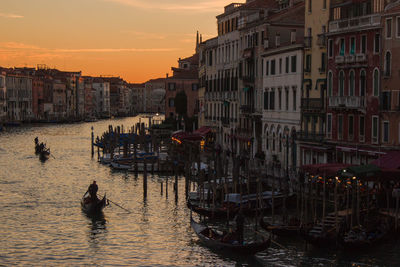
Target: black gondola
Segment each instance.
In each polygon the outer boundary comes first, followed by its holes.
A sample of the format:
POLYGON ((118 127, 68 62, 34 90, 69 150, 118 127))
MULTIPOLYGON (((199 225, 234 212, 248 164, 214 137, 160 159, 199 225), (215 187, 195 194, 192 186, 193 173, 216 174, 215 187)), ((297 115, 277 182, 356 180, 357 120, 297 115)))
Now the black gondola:
POLYGON ((214 219, 225 219, 229 218, 230 219, 234 218, 237 213, 238 213, 239 209, 238 207, 226 207, 228 206, 220 207, 214 207, 216 208, 208 207, 202 207, 198 205, 194 204, 192 204, 188 199, 187 205, 192 211, 202 216, 209 217, 207 218, 214 219), (228 215, 229 212, 229 217, 228 215))
POLYGON ((259 252, 266 250, 270 245, 271 241, 270 237, 269 239, 258 242, 244 242, 241 244, 236 240, 231 240, 225 239, 226 235, 223 234, 195 221, 191 217, 191 226, 203 244, 208 247, 212 249, 221 251, 225 252, 229 252, 244 255, 253 255, 259 252))
POLYGON ((86 192, 83 196, 81 202, 81 204, 82 210, 88 214, 96 214, 100 213, 103 209, 105 207, 108 205, 108 202, 105 194, 104 196, 101 200, 96 198, 96 201, 92 201, 89 192, 86 192))

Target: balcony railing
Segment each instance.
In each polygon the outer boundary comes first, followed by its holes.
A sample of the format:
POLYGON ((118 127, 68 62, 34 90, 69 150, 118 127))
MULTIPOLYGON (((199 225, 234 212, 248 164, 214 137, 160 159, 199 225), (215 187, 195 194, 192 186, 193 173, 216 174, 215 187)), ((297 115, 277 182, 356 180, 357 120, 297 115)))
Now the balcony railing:
POLYGON ((324 107, 324 103, 323 99, 319 98, 302 98, 301 103, 301 108, 305 110, 322 110, 324 107))
POLYGON ((367 55, 368 54, 357 54, 356 57, 356 62, 359 63, 366 62, 368 58, 367 55))
POLYGON ((346 55, 345 58, 345 63, 354 63, 355 61, 355 55, 346 55))
POLYGON ((330 97, 329 98, 329 104, 328 104, 330 108, 341 108, 358 109, 365 108, 365 99, 364 97, 356 96, 332 96, 330 97))
POLYGON ((329 31, 330 33, 343 31, 354 29, 358 29, 361 27, 363 27, 380 26, 381 22, 381 15, 377 14, 373 14, 373 15, 364 16, 360 17, 352 18, 341 20, 331 21, 329 24, 329 31))
POLYGON ((242 105, 241 104, 240 109, 243 115, 244 114, 250 114, 254 112, 254 106, 252 105, 242 105))
POLYGON ((297 135, 297 139, 303 141, 304 141, 323 142, 325 139, 325 134, 323 133, 316 133, 300 131, 297 135))
POLYGON ((304 37, 304 47, 307 48, 311 48, 312 46, 312 37, 310 36, 306 36, 308 37, 304 37))
POLYGON ((335 59, 335 63, 337 64, 341 64, 345 62, 345 57, 343 56, 336 56, 335 59))

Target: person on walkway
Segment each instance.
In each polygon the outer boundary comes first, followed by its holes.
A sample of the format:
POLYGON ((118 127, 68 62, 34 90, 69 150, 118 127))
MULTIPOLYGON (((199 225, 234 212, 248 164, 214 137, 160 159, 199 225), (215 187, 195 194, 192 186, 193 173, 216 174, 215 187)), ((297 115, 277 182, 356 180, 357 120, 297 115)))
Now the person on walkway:
POLYGON ((236 233, 238 237, 238 240, 240 244, 243 244, 243 240, 244 226, 244 218, 243 213, 241 207, 236 217, 236 233))
POLYGON ((88 191, 92 200, 97 200, 97 196, 98 186, 96 183, 96 181, 92 181, 94 182, 89 186, 88 191))

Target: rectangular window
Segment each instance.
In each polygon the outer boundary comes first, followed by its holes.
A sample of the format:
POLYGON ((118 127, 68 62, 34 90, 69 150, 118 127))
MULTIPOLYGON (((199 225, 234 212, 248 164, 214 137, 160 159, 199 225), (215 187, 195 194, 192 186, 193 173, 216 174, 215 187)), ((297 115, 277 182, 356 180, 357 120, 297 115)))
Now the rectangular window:
POLYGON ((192 86, 192 91, 197 91, 198 89, 198 84, 197 83, 193 83, 192 86))
POLYGON ((386 38, 388 39, 392 38, 392 20, 393 19, 389 18, 387 19, 386 20, 386 38))
POLYGON ((348 137, 349 141, 352 141, 354 137, 354 116, 352 115, 351 114, 348 118, 348 137))
POLYGON ((350 40, 349 53, 350 55, 354 55, 355 53, 356 45, 356 41, 355 37, 351 37, 350 40))
POLYGON ((294 73, 297 71, 297 56, 292 56, 291 59, 291 72, 294 73))
POLYGON ((343 115, 338 115, 338 140, 342 140, 343 138, 343 115))
POLYGON ((289 73, 289 57, 286 57, 285 60, 285 72, 288 73, 289 73))
POLYGON ((274 110, 275 108, 275 104, 274 106, 275 102, 275 93, 276 92, 272 91, 270 93, 270 97, 269 101, 270 99, 270 104, 269 108, 270 110, 274 110))
POLYGON ((293 87, 293 111, 296 111, 297 105, 297 92, 295 87, 293 87))
POLYGON ((366 35, 362 35, 361 38, 360 52, 363 54, 366 54, 366 50, 368 49, 366 49, 367 43, 367 37, 366 35))
POLYGON ((268 110, 269 102, 269 93, 270 92, 266 91, 264 93, 264 110, 268 110))
POLYGON ((372 143, 378 143, 378 134, 379 120, 378 116, 373 116, 372 119, 372 143))
POLYGON ((169 98, 169 107, 174 107, 174 98, 169 98))
POLYGON ((275 59, 273 60, 271 60, 271 70, 270 71, 271 75, 275 75, 276 73, 276 63, 275 59))
POLYGON ((328 57, 331 58, 333 57, 333 39, 329 39, 328 42, 328 57))
POLYGON ((279 61, 279 74, 282 74, 282 58, 280 58, 279 61))
POLYGON ((308 12, 311 13, 312 11, 312 0, 308 0, 308 12))
POLYGON ((307 72, 311 72, 311 54, 308 54, 306 55, 305 70, 303 71, 307 72))
POLYGON ((340 40, 339 54, 340 56, 344 56, 345 52, 345 40, 346 39, 342 38, 340 40))
POLYGON ((400 17, 396 17, 396 37, 399 38, 400 38, 400 17))
POLYGON ((321 53, 321 67, 320 72, 325 72, 326 68, 326 55, 325 53, 321 53))
POLYGON ((269 61, 267 61, 266 64, 266 76, 270 75, 269 74, 269 61))
POLYGON ((285 104, 286 110, 289 110, 289 90, 287 87, 285 90, 285 104))
POLYGON ((359 140, 360 142, 364 142, 365 138, 365 118, 364 116, 360 116, 359 119, 359 140))
POLYGON ((332 114, 327 114, 327 137, 330 139, 332 136, 332 114))
POLYGON ((379 53, 380 51, 380 34, 378 33, 375 34, 374 43, 374 53, 379 53))
POLYGON ((278 92, 278 99, 279 103, 278 101, 279 106, 279 110, 282 110, 282 93, 280 89, 278 92))
POLYGON ((383 140, 381 140, 385 143, 388 143, 389 141, 389 123, 388 121, 384 121, 383 124, 383 140))
POLYGON ((327 5, 326 4, 326 0, 323 0, 323 9, 326 9, 327 5))
POLYGON ((261 64, 261 77, 263 75, 264 71, 264 59, 262 59, 261 64))
POLYGON ((176 83, 168 83, 168 88, 170 91, 174 91, 176 88, 176 83))

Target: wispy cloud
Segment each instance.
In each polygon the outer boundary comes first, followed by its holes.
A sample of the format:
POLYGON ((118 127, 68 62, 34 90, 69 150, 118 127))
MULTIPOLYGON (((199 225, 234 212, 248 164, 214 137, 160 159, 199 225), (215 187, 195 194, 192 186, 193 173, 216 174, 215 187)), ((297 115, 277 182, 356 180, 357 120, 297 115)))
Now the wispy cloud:
POLYGON ((17 19, 20 18, 24 18, 24 16, 10 13, 1 13, 0 11, 0 17, 7 18, 17 19))
POLYGON ((138 8, 146 9, 150 9, 172 11, 182 11, 205 12, 215 12, 221 10, 225 5, 230 3, 230 0, 214 0, 212 1, 208 0, 204 0, 192 1, 190 2, 186 0, 182 0, 176 1, 172 5, 170 1, 152 0, 153 1, 147 0, 104 0, 102 1, 113 2, 130 6, 138 8))

